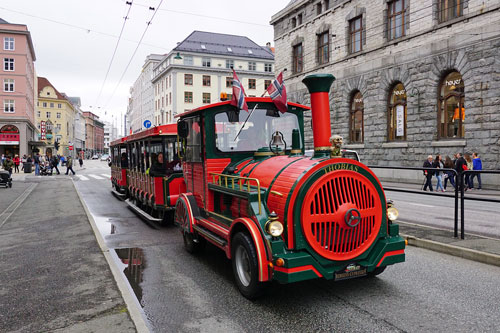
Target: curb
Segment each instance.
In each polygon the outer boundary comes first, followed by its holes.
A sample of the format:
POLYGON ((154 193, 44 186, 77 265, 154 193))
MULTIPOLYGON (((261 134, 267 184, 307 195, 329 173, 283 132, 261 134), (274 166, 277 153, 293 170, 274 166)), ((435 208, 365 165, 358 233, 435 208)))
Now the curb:
POLYGON ((147 323, 144 317, 144 313, 141 307, 133 293, 129 284, 125 279, 121 271, 116 266, 112 254, 106 244, 104 239, 100 233, 94 219, 82 197, 75 185, 73 180, 72 183, 73 185, 87 216, 97 241, 102 252, 107 261, 114 278, 127 307, 131 318, 136 328, 137 332, 142 333, 147 333, 151 332, 147 323))
POLYGON ((454 256, 487 264, 496 266, 500 266, 500 255, 493 254, 480 251, 437 242, 429 240, 417 238, 416 237, 404 234, 400 234, 400 236, 406 239, 409 245, 443 253, 454 256))

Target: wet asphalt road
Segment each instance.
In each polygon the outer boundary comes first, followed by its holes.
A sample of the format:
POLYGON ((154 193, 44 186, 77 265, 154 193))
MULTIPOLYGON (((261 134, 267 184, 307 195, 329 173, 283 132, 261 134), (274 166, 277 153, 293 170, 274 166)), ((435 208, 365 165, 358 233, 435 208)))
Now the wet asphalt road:
MULTIPOLYGON (((135 253, 134 258, 128 258, 119 263, 133 281, 133 287, 140 296, 140 302, 153 330, 157 332, 263 332, 361 331, 380 332, 404 331, 411 332, 435 331, 444 332, 497 332, 500 327, 500 267, 491 266, 413 247, 407 248, 407 262, 390 267, 379 277, 371 279, 364 278, 339 282, 316 280, 287 285, 272 284, 266 296, 252 303, 242 297, 234 286, 231 265, 222 252, 209 245, 204 253, 194 256, 184 252, 182 238, 176 227, 166 227, 155 230, 140 220, 119 201, 111 195, 109 179, 96 179, 89 177, 86 181, 75 178, 75 184, 95 217, 109 248, 141 248, 127 253, 135 253), (136 263, 135 267, 126 266, 126 262, 136 263)), ((102 174, 110 171, 93 161, 80 174, 102 174)))

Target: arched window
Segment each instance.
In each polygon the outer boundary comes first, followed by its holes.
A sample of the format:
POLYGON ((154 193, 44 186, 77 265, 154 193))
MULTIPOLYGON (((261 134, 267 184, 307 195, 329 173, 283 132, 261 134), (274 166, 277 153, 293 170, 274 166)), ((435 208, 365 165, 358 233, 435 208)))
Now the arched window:
POLYGON ((362 94, 358 91, 359 92, 354 93, 351 100, 350 111, 350 143, 362 143, 364 139, 364 126, 363 122, 364 106, 363 98, 362 94))
POLYGON ((463 138, 465 133, 464 128, 465 113, 464 102, 464 85, 462 77, 459 72, 454 71, 448 74, 443 80, 440 85, 440 95, 438 103, 439 107, 438 114, 438 126, 439 138, 463 138))
POLYGON ((388 120, 388 141, 402 141, 406 140, 406 132, 407 128, 406 124, 407 114, 407 97, 405 88, 402 83, 397 83, 391 90, 389 95, 388 120))

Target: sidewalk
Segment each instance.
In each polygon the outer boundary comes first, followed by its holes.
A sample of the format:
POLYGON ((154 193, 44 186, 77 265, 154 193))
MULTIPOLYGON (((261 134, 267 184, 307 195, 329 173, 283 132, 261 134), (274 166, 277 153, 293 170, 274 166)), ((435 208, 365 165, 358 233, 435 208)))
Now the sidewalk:
MULTIPOLYGON (((437 195, 450 196, 455 196, 455 189, 450 184, 447 188, 446 192, 426 192, 422 191, 422 184, 404 183, 398 183, 394 182, 382 181, 381 183, 385 190, 394 189, 400 189, 420 191, 423 193, 433 193, 437 195)), ((485 189, 479 190, 475 189, 471 189, 464 192, 466 198, 485 198, 500 199, 500 191, 496 190, 485 189)), ((433 187, 435 190, 435 185, 433 182, 433 187)))
POLYGON ((2 265, 0 272, 0 330, 26 332, 55 331, 87 332, 96 331, 117 332, 135 332, 136 330, 105 258, 99 247, 86 214, 72 182, 69 178, 59 178, 49 181, 43 181, 49 177, 42 177, 38 182, 24 182, 17 180, 20 175, 15 175, 12 189, 0 188, 0 261, 2 265))

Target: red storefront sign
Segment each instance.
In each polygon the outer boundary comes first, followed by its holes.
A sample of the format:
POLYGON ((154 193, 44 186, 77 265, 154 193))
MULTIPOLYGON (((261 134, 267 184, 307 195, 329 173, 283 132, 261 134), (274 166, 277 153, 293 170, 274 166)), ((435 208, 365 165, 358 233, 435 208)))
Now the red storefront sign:
POLYGON ((0 133, 0 145, 19 145, 19 134, 9 133, 0 133))
POLYGON ((40 126, 41 138, 39 139, 44 140, 46 139, 46 126, 45 121, 41 121, 40 126))

